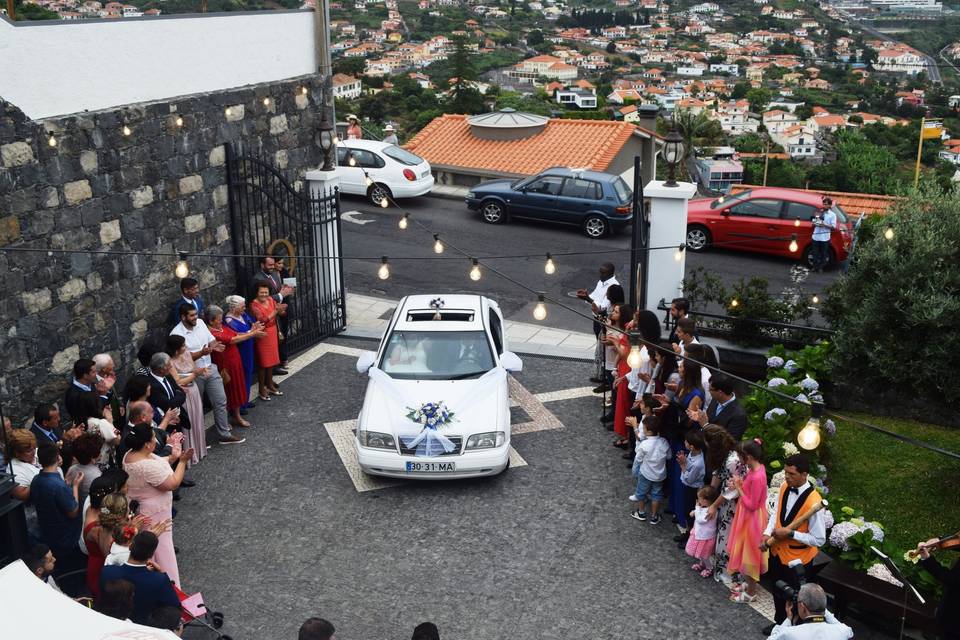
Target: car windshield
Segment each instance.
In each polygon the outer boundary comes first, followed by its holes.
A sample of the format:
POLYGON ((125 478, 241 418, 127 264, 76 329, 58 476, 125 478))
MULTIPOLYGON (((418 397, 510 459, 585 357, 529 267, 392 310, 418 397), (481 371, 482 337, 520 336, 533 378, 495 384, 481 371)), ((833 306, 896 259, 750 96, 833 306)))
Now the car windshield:
POLYGON ((618 177, 613 183, 614 189, 618 198, 619 202, 623 203, 632 199, 632 191, 624 180, 618 177))
POLYGON ((381 150, 383 154, 405 165, 414 166, 422 163, 423 159, 416 155, 400 147, 393 145, 395 146, 388 146, 381 150))
POLYGON ((714 209, 747 199, 751 195, 751 190, 747 190, 732 196, 722 196, 711 203, 710 208, 714 209))
POLYGON ((380 369, 392 377, 399 379, 452 380, 478 377, 496 366, 486 334, 482 331, 394 331, 385 348, 380 369))

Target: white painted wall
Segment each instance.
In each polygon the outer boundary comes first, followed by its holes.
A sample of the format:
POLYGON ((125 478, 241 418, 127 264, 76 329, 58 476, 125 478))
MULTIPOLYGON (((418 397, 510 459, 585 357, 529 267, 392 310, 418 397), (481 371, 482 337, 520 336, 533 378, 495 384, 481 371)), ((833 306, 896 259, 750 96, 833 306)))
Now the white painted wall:
POLYGON ((0 80, 0 96, 20 108, 30 118, 37 119, 80 112, 281 80, 316 72, 313 12, 308 10, 231 13, 108 20, 21 22, 16 26, 0 18, 0 59, 4 60, 0 80))

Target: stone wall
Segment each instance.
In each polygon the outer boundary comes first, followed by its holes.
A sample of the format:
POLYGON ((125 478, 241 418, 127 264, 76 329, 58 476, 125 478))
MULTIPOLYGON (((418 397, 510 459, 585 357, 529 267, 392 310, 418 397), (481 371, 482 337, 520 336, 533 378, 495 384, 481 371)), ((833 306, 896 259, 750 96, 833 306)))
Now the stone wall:
POLYGON ((36 403, 62 398, 74 360, 106 350, 113 354, 122 373, 130 372, 139 344, 148 331, 162 331, 179 292, 174 274, 175 259, 150 254, 178 251, 200 254, 190 258, 191 275, 199 280, 205 301, 220 301, 237 287, 232 260, 215 256, 232 253, 223 143, 242 143, 246 149, 270 157, 292 183, 300 179, 305 170, 320 165, 320 151, 313 141, 321 90, 312 77, 80 114, 38 122, 28 120, 15 106, 0 100, 0 273, 5 274, 0 294, 0 399, 5 413, 19 420, 27 417, 36 403), (50 249, 127 252, 126 254, 46 253, 50 249), (2 248, 39 248, 42 252, 12 252, 2 248), (57 146, 48 144, 52 132, 57 146))

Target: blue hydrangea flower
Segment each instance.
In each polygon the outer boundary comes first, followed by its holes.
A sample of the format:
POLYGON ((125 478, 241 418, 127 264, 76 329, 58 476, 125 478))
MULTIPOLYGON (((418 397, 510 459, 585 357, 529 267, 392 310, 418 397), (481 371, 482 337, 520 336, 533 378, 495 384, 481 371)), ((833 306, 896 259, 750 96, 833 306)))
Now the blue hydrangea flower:
POLYGON ((789 373, 794 374, 799 370, 799 366, 794 360, 790 359, 785 362, 784 367, 789 373))
POLYGON ((800 402, 807 404, 811 404, 811 402, 805 394, 801 393, 794 398, 800 402))
POLYGON ((775 377, 770 379, 767 383, 768 388, 774 388, 788 384, 787 380, 779 377, 775 377))
POLYGON ((818 391, 819 387, 819 383, 811 377, 807 376, 799 383, 801 388, 808 392, 818 391))
POLYGON ((767 359, 767 367, 776 369, 783 367, 784 363, 784 359, 778 356, 773 356, 767 359))
POLYGON ((785 409, 779 407, 775 407, 764 414, 764 420, 770 422, 776 419, 776 417, 786 415, 787 413, 785 409))
POLYGON ((837 429, 836 425, 832 419, 827 419, 824 424, 824 428, 828 435, 833 436, 836 434, 837 429))

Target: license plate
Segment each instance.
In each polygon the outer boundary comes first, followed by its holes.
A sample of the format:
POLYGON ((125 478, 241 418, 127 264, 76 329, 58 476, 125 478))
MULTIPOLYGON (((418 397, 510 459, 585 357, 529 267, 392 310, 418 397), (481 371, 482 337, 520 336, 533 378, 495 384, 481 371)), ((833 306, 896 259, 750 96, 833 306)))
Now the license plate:
POLYGON ((432 462, 406 461, 406 471, 413 473, 432 473, 455 472, 455 462, 432 462))

